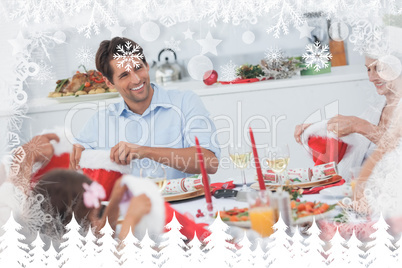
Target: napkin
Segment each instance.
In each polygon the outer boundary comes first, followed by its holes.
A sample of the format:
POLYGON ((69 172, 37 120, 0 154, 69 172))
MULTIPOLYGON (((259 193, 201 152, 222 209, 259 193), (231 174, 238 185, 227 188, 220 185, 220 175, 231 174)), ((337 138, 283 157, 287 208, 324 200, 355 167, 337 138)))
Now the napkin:
POLYGON ((339 182, 327 185, 322 186, 320 187, 316 187, 310 190, 305 190, 303 191, 303 195, 306 194, 316 194, 320 192, 322 190, 326 188, 337 186, 339 186, 345 183, 345 180, 343 179, 342 178, 339 182))
POLYGON ((232 182, 234 181, 226 181, 228 182, 218 183, 214 183, 210 185, 211 187, 211 191, 212 195, 214 194, 216 190, 225 189, 234 189, 235 187, 234 183, 232 182))
POLYGON ((312 155, 315 165, 319 165, 335 161, 337 165, 342 159, 345 154, 348 145, 342 141, 332 138, 326 138, 315 136, 309 138, 308 142, 308 146, 312 149, 312 155))
POLYGON ((194 221, 183 214, 172 208, 169 203, 165 202, 165 231, 167 231, 166 226, 172 219, 174 214, 179 223, 184 227, 179 231, 189 240, 193 240, 195 233, 196 232, 198 239, 202 241, 203 240, 212 233, 205 228, 209 225, 205 223, 195 223, 194 221))

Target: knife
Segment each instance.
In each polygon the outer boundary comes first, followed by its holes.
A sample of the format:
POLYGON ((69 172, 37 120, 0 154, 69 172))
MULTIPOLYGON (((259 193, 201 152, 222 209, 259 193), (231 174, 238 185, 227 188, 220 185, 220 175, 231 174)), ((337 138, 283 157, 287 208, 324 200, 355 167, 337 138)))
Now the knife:
POLYGON ((221 189, 215 191, 214 196, 216 198, 225 198, 234 197, 235 200, 242 202, 247 202, 247 192, 245 192, 229 189, 221 189))

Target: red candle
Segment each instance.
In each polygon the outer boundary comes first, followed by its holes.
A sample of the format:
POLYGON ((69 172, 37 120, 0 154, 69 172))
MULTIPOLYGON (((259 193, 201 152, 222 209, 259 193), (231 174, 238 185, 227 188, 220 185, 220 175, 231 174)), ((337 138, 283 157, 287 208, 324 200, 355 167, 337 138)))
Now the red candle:
POLYGON ((205 196, 207 205, 207 209, 210 213, 211 212, 213 211, 213 207, 212 203, 210 187, 209 183, 208 176, 205 169, 203 155, 201 151, 201 148, 197 137, 195 137, 196 147, 198 155, 198 160, 200 165, 202 177, 202 181, 203 181, 205 196))
POLYGON ((260 190, 266 190, 266 187, 264 182, 260 164, 258 156, 257 148, 256 147, 254 138, 253 133, 251 127, 249 127, 249 132, 252 145, 253 154, 256 168, 258 177, 259 184, 260 190))

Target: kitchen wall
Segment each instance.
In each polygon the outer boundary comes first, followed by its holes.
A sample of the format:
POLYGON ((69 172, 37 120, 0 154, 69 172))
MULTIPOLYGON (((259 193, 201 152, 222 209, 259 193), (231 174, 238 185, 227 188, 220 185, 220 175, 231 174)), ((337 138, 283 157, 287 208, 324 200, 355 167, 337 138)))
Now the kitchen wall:
MULTIPOLYGON (((157 61, 158 52, 165 47, 165 42, 173 38, 180 42, 179 46, 180 50, 176 51, 179 64, 186 67, 190 58, 201 53, 201 47, 196 40, 205 38, 209 30, 214 39, 219 39, 223 41, 217 46, 217 56, 210 53, 205 54, 211 59, 215 70, 220 71, 220 66, 227 64, 231 59, 237 66, 245 63, 256 64, 262 59, 267 48, 274 47, 282 48, 287 56, 299 56, 304 53, 305 45, 309 42, 307 38, 299 38, 300 32, 292 26, 288 35, 282 35, 277 39, 265 32, 270 24, 270 18, 260 18, 255 25, 248 23, 235 26, 230 23, 217 22, 217 27, 210 27, 205 21, 199 22, 180 23, 167 28, 159 23, 160 35, 156 41, 148 42, 143 39, 140 33, 141 23, 130 25, 121 23, 127 29, 123 31, 123 35, 136 41, 143 46, 148 62, 157 61), (242 40, 242 34, 248 30, 253 32, 256 40, 251 44, 245 44, 242 40), (183 32, 189 29, 194 32, 193 39, 184 39, 183 32)), ((54 48, 48 48, 49 60, 42 49, 36 49, 32 54, 32 61, 37 62, 42 58, 44 63, 51 68, 52 77, 44 81, 38 81, 31 78, 27 80, 26 90, 30 99, 46 97, 48 93, 54 89, 56 80, 72 76, 75 72, 80 63, 77 57, 78 50, 83 47, 89 48, 94 56, 100 42, 111 37, 111 31, 102 27, 100 35, 94 35, 89 39, 82 34, 78 34, 75 28, 62 25, 33 25, 22 30, 18 24, 11 24, 3 23, 0 30, 2 38, 0 45, 0 56, 5 62, 1 67, 0 80, 4 83, 12 81, 12 65, 15 57, 9 53, 12 48, 9 39, 15 39, 20 30, 26 40, 36 31, 46 31, 51 35, 57 31, 61 31, 67 36, 64 44, 55 45, 54 48)), ((364 58, 352 50, 354 46, 346 40, 345 44, 348 64, 364 64, 364 58)), ((91 64, 87 64, 86 68, 95 68, 93 59, 91 64)), ((151 79, 154 79, 155 66, 151 71, 151 79)), ((167 52, 162 58, 166 56, 173 59, 167 52)))

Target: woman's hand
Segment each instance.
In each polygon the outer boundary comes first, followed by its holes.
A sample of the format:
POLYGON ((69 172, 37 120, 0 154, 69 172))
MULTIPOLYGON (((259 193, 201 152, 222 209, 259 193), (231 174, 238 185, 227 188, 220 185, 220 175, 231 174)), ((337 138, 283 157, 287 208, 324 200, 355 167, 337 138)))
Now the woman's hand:
POLYGON ((327 130, 331 132, 332 132, 339 137, 343 137, 353 133, 358 133, 360 132, 360 128, 363 122, 361 121, 367 122, 368 124, 368 122, 362 119, 355 116, 349 116, 337 115, 329 120, 327 124, 327 130))
POLYGON ((295 129, 294 133, 294 137, 297 143, 302 144, 301 137, 301 136, 305 129, 309 127, 312 124, 310 123, 308 124, 301 124, 296 126, 295 129))

